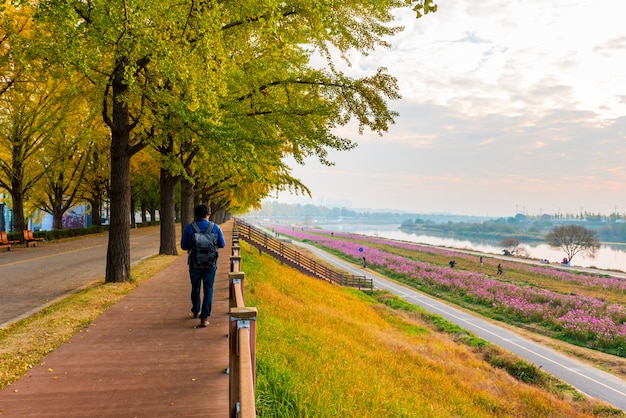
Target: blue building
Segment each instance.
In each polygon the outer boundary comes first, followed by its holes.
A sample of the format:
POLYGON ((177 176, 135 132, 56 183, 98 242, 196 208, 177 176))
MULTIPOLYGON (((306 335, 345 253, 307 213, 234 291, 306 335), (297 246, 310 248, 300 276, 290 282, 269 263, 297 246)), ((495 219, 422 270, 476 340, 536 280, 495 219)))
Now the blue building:
POLYGON ((10 232, 9 228, 11 227, 12 223, 12 218, 11 220, 12 213, 8 208, 8 206, 4 203, 0 203, 0 231, 10 232))
MULTIPOLYGON (((88 227, 92 225, 91 205, 84 203, 75 206, 67 212, 63 218, 63 228, 69 228, 88 227)), ((44 212, 41 216, 35 216, 36 222, 31 219, 27 219, 28 223, 28 228, 34 231, 45 230, 52 230, 52 216, 44 212)), ((0 231, 13 232, 13 214, 6 203, 0 203, 0 231)))

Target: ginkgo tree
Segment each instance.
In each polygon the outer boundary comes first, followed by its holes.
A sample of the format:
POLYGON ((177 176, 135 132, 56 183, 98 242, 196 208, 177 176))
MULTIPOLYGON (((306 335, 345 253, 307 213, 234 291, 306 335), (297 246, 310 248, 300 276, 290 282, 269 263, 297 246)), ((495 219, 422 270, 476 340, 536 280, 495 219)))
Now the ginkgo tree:
POLYGON ((39 165, 46 168, 44 174, 41 179, 33 189, 30 199, 37 208, 52 215, 53 223, 53 229, 63 229, 63 216, 82 199, 83 182, 86 176, 88 168, 94 168, 89 159, 95 156, 94 149, 97 143, 106 138, 97 122, 99 116, 94 113, 89 100, 89 96, 84 93, 89 91, 88 86, 77 90, 76 81, 68 80, 64 82, 74 84, 69 94, 63 96, 63 100, 67 102, 65 107, 60 115, 63 118, 44 146, 40 146, 37 155, 39 165))
MULTIPOLYGON (((301 163, 306 156, 316 155, 323 163, 331 164, 327 159, 327 149, 348 150, 355 146, 354 142, 334 135, 333 128, 357 118, 360 132, 367 127, 379 133, 386 131, 396 114, 388 109, 385 100, 399 98, 395 79, 381 69, 371 76, 357 79, 346 76, 332 67, 326 71, 312 69, 309 63, 311 53, 300 45, 309 39, 302 36, 302 25, 318 24, 318 5, 283 4, 271 12, 259 5, 241 8, 224 27, 224 33, 233 63, 226 74, 228 90, 220 102, 222 117, 218 127, 201 127, 198 142, 213 158, 220 150, 227 150, 226 155, 209 164, 197 164, 208 169, 213 176, 220 171, 224 162, 233 168, 247 151, 254 158, 260 155, 273 157, 270 162, 258 170, 267 178, 275 169, 273 188, 283 187, 282 183, 296 185, 298 181, 288 175, 288 168, 278 161, 289 153, 301 163)), ((191 176, 191 182, 184 182, 181 205, 184 213, 190 213, 190 193, 187 186, 194 182, 196 190, 193 195, 209 196, 215 217, 221 207, 230 207, 227 196, 234 200, 237 196, 227 184, 241 185, 250 180, 247 168, 256 167, 261 159, 256 158, 250 166, 233 170, 217 180, 201 176, 191 176)), ((381 36, 394 34, 398 28, 388 28, 377 23, 377 19, 386 22, 392 19, 383 7, 362 20, 381 36)), ((347 19, 356 17, 352 4, 345 8, 339 7, 335 12, 347 19)), ((371 36, 368 41, 360 45, 367 48, 385 44, 381 37, 371 36)), ((323 53, 327 52, 329 39, 323 36, 317 41, 323 53)), ((256 187, 259 194, 252 202, 266 195, 271 189, 256 187)), ((348 42, 335 46, 343 51, 356 45, 348 42)), ((327 24, 336 27, 338 21, 326 15, 327 24)), ((186 159, 186 170, 193 173, 192 160, 186 159)), ((164 216, 162 226, 168 221, 164 216)))
POLYGON ((19 231, 27 229, 24 212, 27 197, 33 188, 58 160, 54 158, 48 160, 40 158, 57 134, 69 111, 74 93, 65 80, 52 78, 41 72, 31 74, 31 79, 14 83, 0 98, 0 180, 0 186, 9 192, 13 206, 14 228, 19 231))
MULTIPOLYGON (((214 221, 220 222, 226 219, 226 213, 241 212, 250 207, 259 206, 261 199, 269 194, 273 190, 286 188, 301 193, 308 193, 306 186, 289 174, 289 170, 282 160, 278 145, 273 142, 262 143, 258 141, 246 141, 240 138, 233 147, 222 147, 216 146, 213 152, 200 155, 196 161, 194 171, 190 172, 193 182, 193 186, 189 195, 185 192, 186 188, 182 186, 183 192, 181 198, 182 202, 194 200, 210 202, 214 221)), ((184 180, 183 184, 187 183, 188 179, 184 180)))
POLYGON ((215 4, 194 0, 185 0, 173 3, 165 0, 74 0, 41 0, 39 4, 39 22, 44 30, 52 32, 51 42, 43 52, 50 59, 81 72, 100 89, 102 117, 111 130, 110 155, 110 231, 107 251, 106 282, 121 282, 130 280, 130 161, 132 156, 147 145, 144 140, 151 130, 152 120, 147 116, 147 106, 165 106, 179 100, 179 96, 161 85, 161 79, 176 86, 183 85, 190 95, 190 107, 202 106, 215 109, 214 117, 219 118, 216 99, 221 90, 221 72, 227 61, 219 34, 221 27, 221 8, 215 4))
POLYGON ((87 168, 87 162, 90 152, 88 141, 81 141, 82 138, 68 138, 69 134, 65 129, 59 129, 58 136, 42 149, 40 159, 47 168, 29 200, 39 209, 52 215, 53 221, 53 229, 63 229, 63 215, 77 203, 79 194, 80 186, 87 168))
POLYGON ((29 45, 32 38, 33 10, 27 5, 16 5, 11 2, 5 2, 0 7, 0 96, 10 88, 17 82, 19 82, 27 71, 31 57, 29 45))
POLYGON ((104 207, 108 199, 109 181, 110 176, 109 165, 109 152, 108 135, 99 125, 94 132, 95 133, 93 140, 89 145, 89 154, 86 160, 86 166, 85 174, 80 184, 80 198, 89 203, 92 220, 92 224, 100 230, 102 229, 102 220, 104 213, 104 207))
POLYGON ((8 1, 0 6, 0 96, 1 100, 0 105, 0 190, 3 189, 11 195, 10 203, 14 210, 14 226, 19 230, 25 228, 24 207, 24 195, 32 185, 28 180, 24 188, 24 173, 19 161, 24 158, 29 159, 32 153, 25 156, 24 146, 18 138, 17 144, 13 141, 22 135, 10 131, 20 123, 16 121, 19 110, 19 95, 13 87, 33 79, 28 72, 30 61, 27 46, 32 38, 32 18, 33 10, 26 6, 16 6, 8 1))
POLYGON ((204 200, 210 202, 215 222, 223 222, 228 214, 242 213, 251 208, 260 208, 262 199, 266 197, 273 191, 286 188, 303 193, 308 193, 306 186, 297 179, 290 175, 288 167, 280 162, 275 166, 262 162, 261 164, 247 165, 245 170, 236 171, 233 176, 217 179, 211 183, 203 183, 198 180, 196 193, 202 196, 204 200))
MULTIPOLYGON (((380 71, 368 79, 350 80, 332 66, 333 49, 345 56, 351 50, 363 53, 386 44, 386 36, 396 33, 400 29, 386 26, 393 21, 392 8, 412 7, 419 16, 437 8, 430 0, 349 0, 338 2, 331 0, 287 0, 206 2, 199 0, 182 0, 177 2, 158 0, 41 0, 37 3, 39 21, 53 40, 44 51, 49 59, 82 72, 101 90, 102 118, 111 130, 111 216, 106 275, 107 282, 127 281, 130 277, 130 230, 128 216, 130 204, 130 159, 162 123, 154 115, 167 113, 147 110, 184 105, 189 113, 201 111, 207 123, 219 125, 224 117, 223 102, 239 96, 241 104, 251 105, 249 98, 280 98, 281 103, 287 103, 296 86, 305 86, 327 96, 336 108, 323 126, 331 127, 330 119, 339 124, 356 117, 361 129, 365 126, 384 131, 395 115, 387 109, 384 97, 399 97, 392 79, 380 71), (278 69, 280 62, 297 68, 288 77, 280 76, 247 79, 243 89, 234 91, 233 76, 262 55, 273 58, 264 61, 278 69), (312 51, 317 51, 329 61, 329 71, 324 77, 329 83, 320 83, 320 77, 299 77, 312 51), (308 52, 302 45, 312 48, 308 52)), ((288 146, 280 150, 300 157, 310 151, 324 157, 324 147, 348 149, 351 141, 336 137, 324 130, 318 132, 305 121, 291 125, 285 120, 279 135, 288 146), (310 135, 298 136, 299 129, 305 127, 310 135)), ((268 112, 267 108, 252 107, 252 113, 268 112)), ((203 139, 214 140, 201 134, 203 139)))
POLYGON ((397 114, 388 108, 387 101, 400 98, 395 78, 381 68, 372 75, 356 79, 341 73, 334 64, 334 50, 345 58, 350 51, 365 53, 375 48, 388 46, 385 38, 396 33, 402 28, 387 25, 393 22, 392 8, 412 6, 417 16, 437 10, 431 1, 387 1, 373 2, 347 1, 342 3, 319 1, 314 2, 281 2, 271 11, 261 5, 242 7, 225 26, 224 35, 230 48, 232 60, 236 63, 228 74, 228 95, 222 102, 223 110, 222 124, 231 135, 231 143, 252 145, 274 141, 275 145, 269 152, 293 156, 299 163, 309 156, 316 156, 322 163, 333 164, 327 158, 327 149, 348 150, 355 146, 354 141, 334 135, 335 128, 356 119, 359 133, 368 128, 379 134, 386 131, 397 114), (314 51, 327 59, 327 65, 322 69, 313 68, 310 63, 314 51))
POLYGON ((155 153, 146 148, 133 157, 131 164, 131 171, 132 175, 131 182, 132 193, 131 218, 132 225, 135 226, 134 212, 139 208, 141 216, 142 223, 148 222, 147 215, 149 213, 153 222, 156 218, 156 212, 159 207, 159 198, 160 194, 159 185, 159 164, 155 153))

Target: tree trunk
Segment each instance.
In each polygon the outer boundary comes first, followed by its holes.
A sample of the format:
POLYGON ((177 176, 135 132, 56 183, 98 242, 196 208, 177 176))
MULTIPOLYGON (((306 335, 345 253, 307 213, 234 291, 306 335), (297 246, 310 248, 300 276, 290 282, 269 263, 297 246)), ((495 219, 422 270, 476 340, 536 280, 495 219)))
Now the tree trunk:
POLYGON ((129 281, 130 277, 130 222, 129 218, 130 208, 130 158, 123 143, 128 141, 128 132, 126 135, 113 133, 111 155, 111 174, 110 219, 109 235, 107 255, 106 283, 117 283, 129 281))
POLYGON ((99 191, 93 195, 91 199, 88 200, 91 205, 92 225, 97 227, 100 232, 102 229, 102 225, 101 202, 101 196, 99 191))
POLYGON ((129 88, 123 81, 125 67, 120 60, 116 68, 116 72, 112 84, 112 95, 111 146, 110 151, 111 155, 110 198, 110 224, 107 254, 106 275, 105 281, 110 284, 130 281, 130 224, 129 216, 131 205, 130 165, 131 158, 130 145, 130 120, 128 106, 124 99, 129 88))
POLYGON ((181 181, 181 229, 194 220, 194 216, 193 212, 194 202, 193 200, 194 196, 194 187, 185 177, 181 181))
POLYGON ((52 230, 59 230, 63 229, 63 216, 65 212, 63 207, 64 203, 64 199, 63 186, 64 178, 62 174, 60 174, 56 182, 53 183, 51 187, 52 191, 52 197, 50 200, 50 207, 52 211, 53 223, 52 230))
POLYGON ((135 217, 135 207, 136 205, 135 198, 132 193, 132 187, 131 189, 130 208, 130 213, 129 211, 131 226, 131 228, 135 228, 137 227, 135 217))
POLYGON ((225 222, 227 220, 228 214, 226 210, 224 208, 220 207, 216 207, 212 209, 212 215, 211 217, 213 222, 220 224, 225 222))
POLYGON ((174 200, 176 185, 179 180, 177 177, 172 176, 169 170, 161 168, 160 177, 160 247, 159 254, 166 255, 178 255, 176 237, 175 214, 175 198, 174 200))
MULTIPOLYGON (((141 207, 140 212, 141 210, 141 216, 142 224, 144 225, 148 225, 148 221, 147 216, 148 210, 146 204, 142 201, 140 205, 141 207)), ((150 225, 155 220, 151 217, 150 221, 150 225)))
POLYGON ((24 215, 24 199, 23 195, 21 191, 21 187, 13 185, 13 190, 11 194, 12 201, 13 205, 13 222, 14 230, 20 233, 27 228, 27 227, 24 215))
POLYGON ((91 202, 92 206, 92 225, 95 225, 100 232, 102 229, 102 198, 99 192, 98 194, 94 196, 91 202))
MULTIPOLYGON (((89 201, 92 207, 92 225, 96 226, 99 232, 103 230, 102 225, 102 210, 103 192, 106 188, 106 183, 97 180, 92 183, 90 183, 92 188, 91 193, 91 198, 87 200, 89 201)), ((98 168, 101 157, 100 158, 100 153, 96 150, 94 150, 93 155, 93 165, 91 166, 94 170, 98 168)))
POLYGON ((55 210, 53 214, 53 224, 52 229, 55 230, 59 230, 63 229, 63 221, 62 223, 63 217, 63 213, 55 210))

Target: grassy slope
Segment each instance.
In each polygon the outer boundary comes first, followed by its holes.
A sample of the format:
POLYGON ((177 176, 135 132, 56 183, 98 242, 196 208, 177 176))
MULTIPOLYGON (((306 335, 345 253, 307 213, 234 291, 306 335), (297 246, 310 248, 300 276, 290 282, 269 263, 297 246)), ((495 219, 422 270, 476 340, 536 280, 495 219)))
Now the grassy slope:
POLYGON ((612 413, 587 400, 560 397, 536 386, 523 383, 483 360, 484 354, 467 345, 457 343, 450 334, 433 331, 434 325, 416 312, 392 310, 374 299, 359 292, 334 286, 303 275, 276 262, 267 255, 261 256, 244 245, 243 267, 246 274, 246 304, 259 308, 257 400, 260 416, 360 416, 367 417, 390 416, 417 416, 422 417, 461 416, 570 417, 612 413))

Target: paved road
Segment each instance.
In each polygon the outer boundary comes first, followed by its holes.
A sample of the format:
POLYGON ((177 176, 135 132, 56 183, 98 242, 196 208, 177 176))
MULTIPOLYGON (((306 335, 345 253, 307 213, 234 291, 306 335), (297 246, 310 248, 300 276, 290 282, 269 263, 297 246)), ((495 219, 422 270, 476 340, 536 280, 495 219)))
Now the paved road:
MULTIPOLYGON (((0 329, 47 306, 60 298, 81 288, 104 279, 105 275, 108 234, 104 233, 58 242, 53 241, 40 243, 34 248, 15 247, 10 251, 0 248, 0 329)), ((159 226, 131 229, 131 264, 159 252, 159 226)))
POLYGON ((339 259, 322 250, 307 244, 293 241, 296 245, 303 247, 312 252, 322 259, 352 274, 360 275, 364 274, 372 278, 375 288, 388 290, 413 304, 421 306, 431 312, 439 315, 473 333, 479 337, 508 350, 525 359, 588 395, 603 400, 616 407, 626 411, 626 382, 616 377, 529 340, 525 339, 506 329, 440 302, 421 293, 396 284, 380 276, 339 259))

